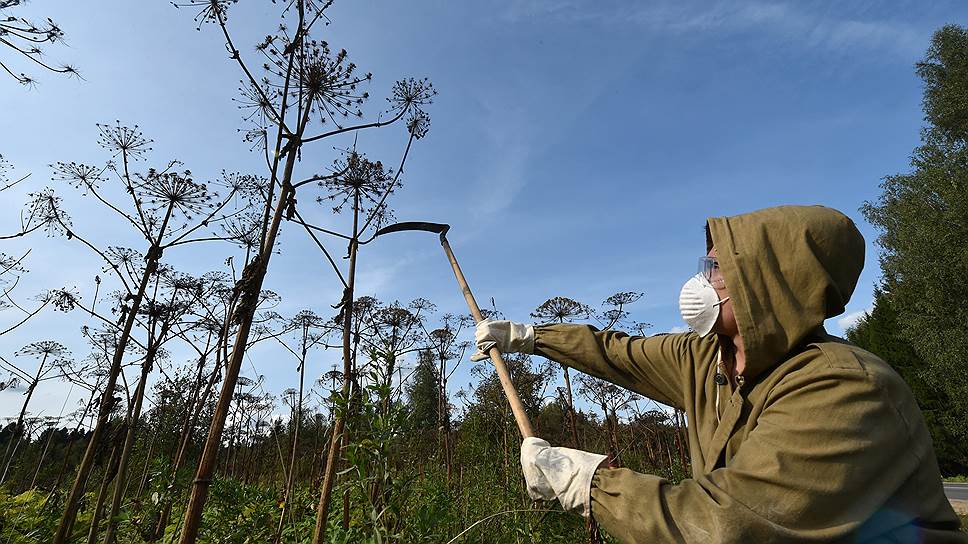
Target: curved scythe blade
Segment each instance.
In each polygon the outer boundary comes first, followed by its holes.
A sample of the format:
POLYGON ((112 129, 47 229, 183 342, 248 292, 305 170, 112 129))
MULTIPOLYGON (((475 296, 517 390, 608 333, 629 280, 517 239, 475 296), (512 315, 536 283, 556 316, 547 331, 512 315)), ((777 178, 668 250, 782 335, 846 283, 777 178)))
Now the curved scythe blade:
POLYGON ((403 222, 390 225, 381 229, 375 233, 374 238, 386 234, 404 231, 424 231, 436 233, 443 238, 449 230, 450 226, 446 224, 442 224, 426 222, 403 222))

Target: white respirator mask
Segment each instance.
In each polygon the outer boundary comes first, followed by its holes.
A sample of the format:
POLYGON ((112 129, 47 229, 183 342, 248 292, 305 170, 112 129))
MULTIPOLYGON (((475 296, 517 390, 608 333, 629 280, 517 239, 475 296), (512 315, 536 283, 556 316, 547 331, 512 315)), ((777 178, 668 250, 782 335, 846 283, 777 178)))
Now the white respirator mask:
POLYGON ((684 320, 691 329, 703 337, 710 333, 720 313, 720 306, 730 298, 719 299, 717 292, 703 274, 699 273, 689 279, 683 286, 680 293, 679 302, 680 312, 684 320))

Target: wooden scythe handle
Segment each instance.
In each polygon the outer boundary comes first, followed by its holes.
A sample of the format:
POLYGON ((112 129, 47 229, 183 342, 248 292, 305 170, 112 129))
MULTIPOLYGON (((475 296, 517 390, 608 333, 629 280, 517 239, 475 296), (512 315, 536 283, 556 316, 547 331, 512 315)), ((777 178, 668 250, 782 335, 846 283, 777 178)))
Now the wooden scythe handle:
MULTIPOLYGON (((492 347, 488 353, 495 367, 503 389, 508 401, 520 432, 523 438, 533 437, 535 435, 520 398, 514 387, 509 370, 499 351, 496 347, 492 347)), ((458 283, 462 291, 471 313, 476 323, 482 321, 483 317, 450 246, 445 237, 445 233, 441 233, 440 238, 441 244, 452 266, 458 283)))

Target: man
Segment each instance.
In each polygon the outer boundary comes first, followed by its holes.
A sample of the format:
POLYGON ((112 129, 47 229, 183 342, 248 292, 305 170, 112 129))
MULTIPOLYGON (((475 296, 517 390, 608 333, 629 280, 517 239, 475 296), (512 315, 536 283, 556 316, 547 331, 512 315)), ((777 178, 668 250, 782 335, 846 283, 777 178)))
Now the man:
POLYGON ((494 344, 503 352, 535 353, 686 411, 693 478, 674 485, 660 477, 604 467, 603 456, 550 445, 537 437, 524 440, 520 458, 532 498, 558 498, 564 508, 591 516, 612 535, 625 542, 883 542, 968 543, 968 535, 959 532, 959 521, 944 495, 931 440, 912 393, 891 367, 879 358, 823 331, 823 320, 843 313, 864 264, 864 239, 849 218, 824 207, 785 206, 707 221, 707 256, 701 260, 700 273, 687 282, 680 295, 680 310, 693 332, 640 338, 575 324, 531 326, 504 321, 481 322, 476 332, 478 348, 485 353, 494 344))

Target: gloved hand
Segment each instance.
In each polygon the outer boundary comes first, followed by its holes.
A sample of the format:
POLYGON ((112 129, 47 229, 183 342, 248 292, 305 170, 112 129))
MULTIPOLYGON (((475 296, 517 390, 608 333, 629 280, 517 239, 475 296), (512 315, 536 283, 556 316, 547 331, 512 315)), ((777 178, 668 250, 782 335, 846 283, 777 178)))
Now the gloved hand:
POLYGON ((517 323, 506 320, 484 320, 476 325, 475 337, 477 350, 471 357, 472 362, 488 358, 487 352, 493 347, 497 347, 501 353, 521 353, 532 354, 534 347, 534 330, 532 325, 517 323))
POLYGON ((524 439, 521 448, 521 462, 527 485, 528 494, 533 499, 551 500, 556 497, 566 511, 573 511, 587 518, 590 514, 590 491, 592 478, 596 470, 606 460, 606 456, 569 448, 551 447, 547 441, 534 437, 524 439))

